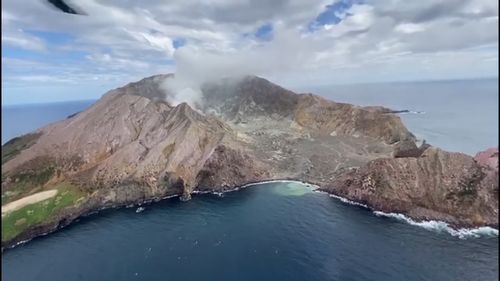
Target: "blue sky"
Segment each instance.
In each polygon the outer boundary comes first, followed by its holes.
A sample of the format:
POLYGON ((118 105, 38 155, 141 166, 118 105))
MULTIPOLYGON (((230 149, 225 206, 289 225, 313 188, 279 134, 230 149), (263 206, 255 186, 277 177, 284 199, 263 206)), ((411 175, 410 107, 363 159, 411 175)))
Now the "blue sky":
POLYGON ((210 2, 176 1, 141 1, 133 4, 115 0, 105 2, 97 0, 75 1, 89 16, 78 16, 59 13, 42 1, 10 0, 4 2, 2 8, 2 102, 8 104, 94 99, 111 89, 153 74, 183 71, 188 75, 203 76, 212 72, 222 75, 230 75, 235 72, 261 75, 290 88, 332 84, 498 77, 498 4, 494 1, 470 0, 450 0, 446 1, 350 0, 326 1, 322 0, 250 1, 219 0, 210 2))
POLYGON ((268 23, 261 26, 257 29, 254 36, 262 40, 272 40, 273 28, 273 27, 272 23, 268 23))

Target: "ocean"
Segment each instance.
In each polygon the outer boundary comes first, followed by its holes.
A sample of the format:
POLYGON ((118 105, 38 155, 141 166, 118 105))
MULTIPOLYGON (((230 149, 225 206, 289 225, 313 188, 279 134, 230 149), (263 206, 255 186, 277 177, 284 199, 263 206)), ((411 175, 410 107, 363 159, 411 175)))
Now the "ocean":
POLYGON ((429 230, 390 218, 376 216, 367 209, 343 203, 325 194, 313 192, 305 186, 297 183, 269 183, 218 196, 210 194, 196 195, 187 203, 175 198, 144 206, 142 213, 137 207, 107 210, 83 219, 60 231, 34 240, 3 253, 2 278, 9 281, 35 280, 39 281, 70 280, 181 280, 185 281, 220 280, 250 281, 261 280, 277 281, 370 280, 438 280, 442 281, 471 280, 498 280, 498 236, 461 239, 448 233, 429 230))
POLYGON ((412 111, 412 113, 400 115, 406 127, 420 139, 425 139, 427 143, 440 147, 449 151, 459 152, 474 155, 479 151, 492 147, 498 147, 499 109, 499 102, 498 79, 479 79, 477 80, 439 81, 429 82, 410 82, 375 84, 342 85, 304 88, 300 91, 309 91, 339 102, 345 102, 360 105, 382 105, 392 109, 412 111))
POLYGON ((87 100, 85 101, 77 101, 42 104, 11 105, 2 107, 1 113, 2 119, 2 145, 9 140, 13 138, 33 131, 50 123, 65 119, 70 115, 83 110, 94 104, 95 100, 87 100))
MULTIPOLYGON (((359 206, 348 204, 325 194, 319 193, 300 183, 275 182, 268 183, 221 195, 199 193, 186 203, 174 198, 138 207, 106 210, 84 218, 64 229, 5 251, 2 255, 2 280, 9 280, 198 280, 291 280, 498 280, 498 235, 487 231, 456 233, 438 223, 415 224, 402 218, 381 216, 359 206)), ((445 149, 473 155, 476 151, 498 145, 498 88, 496 80, 422 83, 406 83, 327 87, 313 91, 338 101, 366 105, 384 105, 392 108, 426 112, 419 114, 401 114, 403 121, 417 136, 445 149)), ((2 143, 45 124, 62 119, 91 105, 92 101, 37 105, 2 107, 2 143)))

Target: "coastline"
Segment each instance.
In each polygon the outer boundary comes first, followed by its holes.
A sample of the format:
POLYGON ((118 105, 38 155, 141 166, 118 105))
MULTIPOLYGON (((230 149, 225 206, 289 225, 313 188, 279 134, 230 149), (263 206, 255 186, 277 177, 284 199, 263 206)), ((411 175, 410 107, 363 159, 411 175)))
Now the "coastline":
MULTIPOLYGON (((428 225, 427 221, 434 220, 442 228, 450 227, 456 230, 490 226, 498 229, 498 169, 462 153, 449 152, 425 143, 418 144, 416 138, 390 109, 380 106, 361 106, 335 102, 313 94, 297 94, 258 76, 247 76, 234 85, 215 82, 206 86, 205 93, 214 97, 206 105, 206 109, 224 108, 219 115, 208 118, 185 102, 174 106, 158 100, 160 82, 173 74, 151 76, 110 91, 89 108, 71 117, 39 129, 33 133, 13 139, 4 146, 2 183, 6 201, 10 201, 8 191, 27 185, 27 191, 16 196, 23 197, 30 191, 44 185, 70 190, 64 199, 65 205, 60 205, 54 200, 41 217, 28 221, 30 212, 20 213, 5 220, 9 233, 2 237, 2 248, 60 229, 80 217, 95 213, 102 209, 139 206, 178 195, 182 201, 189 200, 192 194, 214 193, 219 195, 251 186, 275 182, 298 182, 326 192, 336 199, 388 215, 415 224, 428 225), (91 126, 89 134, 75 128, 91 126), (120 126, 115 126, 114 120, 124 120, 120 126)), ((487 153, 487 162, 498 155, 487 153)))
MULTIPOLYGON (((193 190, 191 194, 212 194, 221 196, 223 194, 238 191, 246 188, 273 183, 298 183, 312 188, 313 192, 324 194, 336 199, 345 204, 361 207, 370 211, 376 216, 385 217, 423 228, 429 231, 433 231, 439 233, 445 232, 449 235, 463 239, 485 237, 494 237, 499 235, 499 229, 490 226, 468 227, 453 226, 444 221, 436 220, 416 220, 410 216, 400 213, 384 212, 374 209, 367 205, 362 203, 353 201, 341 196, 325 191, 319 186, 315 184, 299 180, 287 179, 277 179, 273 180, 267 180, 247 183, 242 185, 217 191, 211 190, 193 190)), ((100 207, 94 210, 90 210, 69 218, 64 218, 56 222, 37 226, 34 228, 47 228, 50 230, 39 233, 36 233, 25 239, 20 240, 16 239, 6 242, 2 245, 1 252, 8 249, 12 249, 20 245, 22 245, 38 237, 42 237, 62 229, 76 222, 81 218, 88 217, 92 215, 96 215, 101 211, 113 209, 140 207, 146 205, 164 200, 182 196, 182 194, 174 194, 156 198, 148 199, 140 202, 128 204, 120 204, 100 207)), ((26 232, 30 232, 34 229, 27 229, 26 232)))

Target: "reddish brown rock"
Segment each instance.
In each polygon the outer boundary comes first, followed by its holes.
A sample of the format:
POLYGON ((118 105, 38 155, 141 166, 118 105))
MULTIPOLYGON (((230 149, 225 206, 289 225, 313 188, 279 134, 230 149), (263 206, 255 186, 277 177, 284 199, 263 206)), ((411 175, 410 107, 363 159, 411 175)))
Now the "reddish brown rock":
POLYGON ((474 158, 479 164, 490 169, 497 170, 498 170, 498 157, 499 151, 498 153, 498 148, 491 148, 484 151, 477 153, 474 158))
POLYGON ((389 212, 403 213, 413 218, 423 220, 442 220, 457 226, 467 226, 471 227, 488 225, 498 228, 498 168, 492 170, 487 166, 481 166, 470 156, 460 153, 447 152, 437 148, 430 147, 418 158, 385 158, 372 161, 358 169, 353 169, 342 174, 324 188, 325 190, 358 202, 362 202, 374 209, 389 212))

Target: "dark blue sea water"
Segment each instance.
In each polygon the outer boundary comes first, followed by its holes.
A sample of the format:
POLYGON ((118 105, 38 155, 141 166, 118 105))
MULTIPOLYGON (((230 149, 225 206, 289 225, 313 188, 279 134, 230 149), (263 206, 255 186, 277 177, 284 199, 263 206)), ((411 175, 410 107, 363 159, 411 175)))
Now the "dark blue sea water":
POLYGON ((136 213, 136 208, 103 211, 80 221, 67 228, 3 253, 3 280, 48 280, 185 280, 234 280, 238 281, 253 280, 319 281, 328 280, 451 280, 498 280, 498 237, 473 238, 464 240, 445 233, 438 233, 391 219, 377 216, 365 209, 343 203, 324 194, 312 192, 304 185, 292 183, 270 183, 218 196, 208 194, 195 196, 191 201, 183 202, 175 198, 146 206, 144 212, 136 213))
POLYGON ((84 110, 96 101, 90 100, 92 101, 83 101, 67 102, 43 104, 16 105, 6 106, 2 107, 1 113, 2 119, 2 144, 13 138, 32 131, 47 124, 61 120, 72 114, 84 110))
MULTIPOLYGON (((478 238, 461 239, 444 231, 430 230, 391 218, 377 216, 363 208, 346 204, 324 194, 313 192, 304 185, 293 183, 270 183, 218 196, 209 194, 194 196, 193 200, 186 202, 174 198, 145 206, 144 212, 136 213, 137 207, 103 211, 85 218, 60 231, 5 251, 2 255, 2 276, 3 280, 214 280, 411 280, 498 280, 498 236, 483 235, 478 238)), ((337 100, 365 105, 376 104, 427 112, 423 114, 402 115, 403 120, 417 135, 444 148, 472 154, 478 150, 498 144, 498 87, 491 85, 463 83, 452 86, 444 84, 345 86, 317 92, 337 100)), ((7 107, 2 108, 2 143, 13 137, 30 131, 38 127, 64 118, 89 106, 92 101, 54 104, 7 107)))

